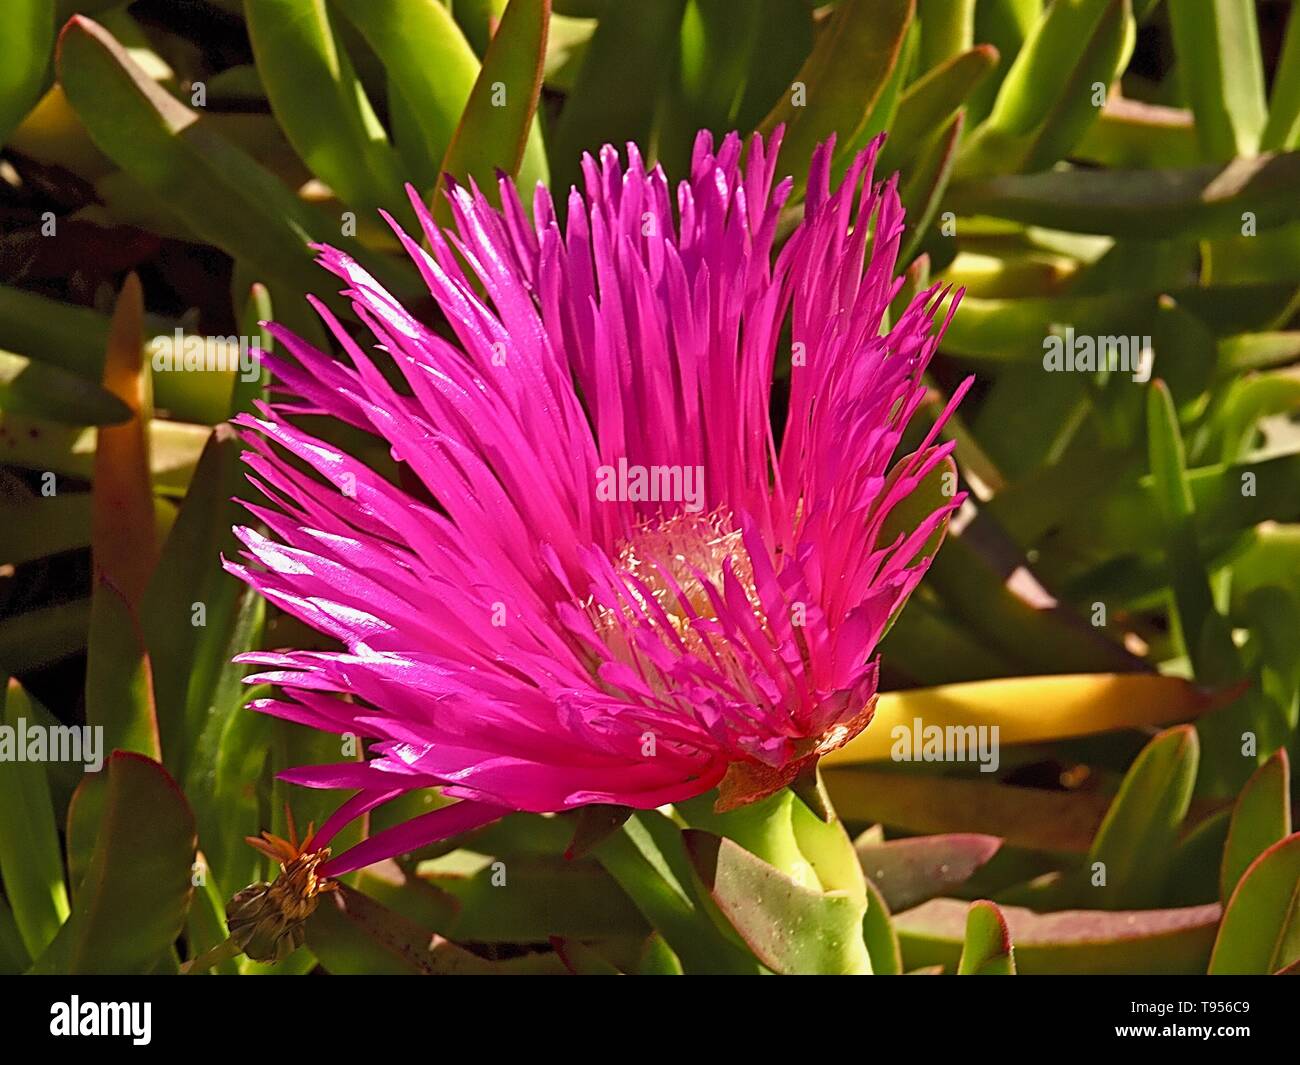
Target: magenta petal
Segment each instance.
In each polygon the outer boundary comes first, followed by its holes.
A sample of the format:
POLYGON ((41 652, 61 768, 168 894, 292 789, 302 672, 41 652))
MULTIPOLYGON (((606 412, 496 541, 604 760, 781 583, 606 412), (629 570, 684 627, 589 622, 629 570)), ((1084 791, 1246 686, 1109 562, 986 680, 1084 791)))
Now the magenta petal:
POLYGON ((498 820, 510 812, 508 808, 470 801, 459 801, 380 832, 322 865, 319 872, 324 876, 336 877, 393 856, 409 852, 427 844, 466 832, 498 820))
POLYGON ((389 222, 442 316, 437 330, 423 307, 405 307, 354 259, 328 246, 315 249, 354 311, 348 324, 313 299, 339 357, 273 325, 275 401, 236 419, 256 500, 226 568, 283 611, 339 643, 342 649, 259 651, 240 656, 281 691, 254 707, 297 723, 366 740, 367 762, 290 768, 281 777, 301 786, 356 791, 322 827, 321 842, 381 802, 421 787, 461 800, 366 841, 325 867, 336 874, 516 811, 556 812, 596 802, 650 808, 707 792, 739 761, 779 779, 782 768, 841 727, 859 722, 877 687, 876 641, 929 568, 918 551, 963 501, 959 493, 886 542, 886 521, 953 448, 937 435, 970 383, 962 384, 915 453, 895 454, 928 394, 923 375, 962 293, 936 283, 883 325, 902 282, 896 275, 904 221, 895 178, 876 180, 879 137, 834 179, 833 141, 815 149, 800 226, 775 250, 791 179, 778 180, 779 130, 770 139, 698 134, 686 178, 675 186, 633 146, 585 157, 562 225, 548 191, 535 191, 531 221, 510 179, 500 180, 500 210, 476 184, 449 188, 450 229, 441 228, 416 190, 408 189, 418 233, 389 222), (334 419, 400 465, 396 478, 310 431, 305 413, 334 419), (790 365, 781 435, 771 417, 778 365, 790 365))

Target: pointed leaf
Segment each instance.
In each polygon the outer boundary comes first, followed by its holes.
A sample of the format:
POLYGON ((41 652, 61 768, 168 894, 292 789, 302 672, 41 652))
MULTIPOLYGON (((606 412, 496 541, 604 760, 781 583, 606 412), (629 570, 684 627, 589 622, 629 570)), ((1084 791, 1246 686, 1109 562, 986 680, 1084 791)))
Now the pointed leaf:
POLYGON ((1295 833, 1264 851, 1246 870, 1227 904, 1209 965, 1209 974, 1273 974, 1300 961, 1300 833, 1295 833))
POLYGON ((899 975, 902 971, 901 951, 897 935, 893 928, 890 909, 884 897, 869 878, 866 883, 867 887, 867 908, 863 924, 863 936, 870 958, 873 973, 880 975, 899 975))
MULTIPOLYGON (((41 760, 28 760, 28 750, 9 750, 0 759, 0 871, 12 919, 28 957, 36 957, 47 948, 69 913, 69 903, 47 771, 41 760)), ((3 723, 10 736, 11 747, 25 732, 25 725, 40 727, 32 718, 28 696, 17 680, 9 679, 3 699, 3 723)), ((49 751, 39 756, 54 758, 49 751)))
MULTIPOLYGON (((491 41, 467 103, 441 165, 441 175, 467 185, 472 178, 494 198, 497 171, 519 179, 519 187, 527 203, 537 182, 546 180, 545 162, 534 120, 540 93, 550 13, 550 0, 511 0, 491 41), (520 173, 531 133, 535 163, 529 174, 520 173)), ((443 195, 435 197, 435 214, 448 224, 452 215, 443 195)))
POLYGON ((1196 128, 1206 159, 1223 160, 1256 154, 1266 119, 1263 65, 1253 0, 1171 0, 1166 4, 1182 88, 1196 117, 1196 128))
POLYGON ((1285 748, 1280 748, 1269 761, 1255 772, 1241 792, 1233 809, 1227 840, 1223 852, 1220 880, 1220 896, 1226 904, 1239 883, 1246 869, 1266 850, 1291 834, 1290 788, 1289 760, 1285 748))
POLYGON ((958 975, 1014 975, 1016 970, 1013 945, 1005 918, 996 904, 986 900, 973 902, 968 911, 963 948, 957 969, 958 975))
POLYGON ((835 132, 840 153, 858 143, 876 105, 888 88, 914 14, 916 0, 844 0, 834 11, 790 89, 768 115, 760 127, 767 132, 784 123, 787 128, 777 167, 778 174, 795 174, 797 192, 803 188, 814 148, 835 132))
MULTIPOLYGON (((1218 903, 1177 909, 1115 912, 1079 910, 1042 914, 1018 907, 1001 907, 1015 950, 1017 971, 1023 974, 1188 974, 1204 972, 1222 908, 1218 903)), ((952 899, 936 899, 894 917, 907 970, 938 964, 954 972, 964 943, 968 903, 952 899)))
POLYGON ((682 833, 696 874, 721 911, 762 964, 780 974, 858 974, 871 972, 871 963, 863 939, 863 921, 866 910, 864 904, 840 892, 825 893, 801 885, 732 841, 694 828, 682 833))
POLYGON ((195 845, 194 822, 184 798, 162 766, 140 754, 116 751, 107 762, 103 810, 93 854, 66 925, 32 970, 39 973, 126 974, 151 972, 169 954, 183 926, 190 899, 195 845))
POLYGON ((402 191, 403 174, 398 158, 374 112, 329 15, 325 0, 244 0, 244 17, 258 72, 275 117, 300 158, 346 204, 369 215, 382 206, 405 214, 407 207, 402 191))
POLYGON ((1163 890, 1165 878, 1179 830, 1188 810, 1195 782, 1199 753, 1197 734, 1191 726, 1177 726, 1152 739, 1130 767, 1090 849, 1087 862, 1094 870, 1098 862, 1104 865, 1105 883, 1087 894, 1090 904, 1101 909, 1136 908, 1156 904, 1163 890))
POLYGON ((880 843, 865 839, 854 845, 867 880, 878 888, 891 911, 902 911, 944 894, 967 880, 996 854, 1003 842, 998 837, 967 833, 955 833, 907 838, 880 843))

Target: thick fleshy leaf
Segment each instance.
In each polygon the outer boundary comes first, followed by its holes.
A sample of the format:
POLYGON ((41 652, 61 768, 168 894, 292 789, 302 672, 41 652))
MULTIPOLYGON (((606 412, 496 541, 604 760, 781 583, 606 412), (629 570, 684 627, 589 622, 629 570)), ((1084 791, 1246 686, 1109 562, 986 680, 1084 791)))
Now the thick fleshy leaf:
POLYGON ((998 679, 880 694, 872 723, 849 743, 823 757, 822 764, 829 767, 896 758, 901 728, 910 730, 917 719, 941 729, 998 726, 1001 744, 1034 743, 1113 730, 1184 721, 1216 707, 1216 701, 1206 692, 1179 678, 1135 674, 1085 674, 998 679))
POLYGON ((85 700, 87 725, 103 729, 105 749, 135 751, 156 759, 162 757, 150 662, 137 614, 115 585, 102 578, 96 584, 92 594, 89 629, 85 700))
MULTIPOLYGON (((766 24, 810 19, 806 7, 783 0, 763 0, 739 6, 726 0, 686 0, 678 41, 678 67, 666 97, 658 144, 659 155, 670 175, 686 174, 697 130, 709 129, 717 139, 733 129, 746 128, 736 120, 751 74, 770 59, 756 49, 766 24)), ((777 83, 771 98, 784 91, 797 70, 798 60, 784 82, 777 83)))
POLYGON ((973 902, 968 911, 962 952, 957 968, 958 975, 1015 975, 1014 948, 1006 920, 998 906, 987 900, 973 902))
MULTIPOLYGON (((46 366, 66 370, 98 386, 102 379, 111 323, 109 317, 87 307, 77 306, 13 287, 0 285, 0 346, 46 366)), ((222 371, 192 370, 184 372, 167 372, 154 375, 154 406, 181 420, 212 423, 220 418, 224 412, 217 381, 225 376, 222 371)), ((205 340, 183 332, 179 346, 176 341, 177 323, 147 313, 142 320, 150 358, 158 352, 196 350, 205 340)), ((213 352, 225 352, 225 345, 214 339, 209 342, 213 352)), ((62 389, 61 378, 48 379, 62 389)), ((93 420, 73 424, 98 424, 93 420)), ((106 425, 115 419, 104 419, 106 425)))
MULTIPOLYGON (((13 416, 0 423, 0 442, 4 445, 6 462, 17 467, 90 481, 94 476, 97 429, 91 428, 77 429, 42 420, 13 416)), ((148 428, 150 471, 155 492, 163 496, 178 496, 184 494, 202 449, 211 431, 209 426, 155 419, 148 428)))
MULTIPOLYGON (((1177 909, 1114 912, 1090 910, 1069 910, 1044 915, 1019 907, 1001 906, 1015 948, 1017 969, 1021 974, 1190 974, 1203 972, 1210 953, 1222 908, 1217 903, 1177 909)), ((938 964, 954 972, 964 943, 968 903, 952 899, 936 899, 894 917, 907 970, 938 964)))
POLYGON ((1147 397, 1147 420, 1149 464, 1179 631, 1198 677, 1214 683, 1233 679, 1235 651, 1215 609, 1196 530, 1194 498, 1188 483, 1184 447, 1171 394, 1162 380, 1153 381, 1147 397))
POLYGON ((968 96, 998 62, 998 50, 990 45, 980 45, 949 58, 909 85, 900 100, 880 162, 882 173, 892 172, 916 157, 921 146, 948 126, 968 96))
POLYGON ((779 974, 859 974, 872 972, 870 959, 863 938, 863 921, 866 909, 863 903, 839 892, 826 893, 805 887, 732 841, 697 829, 687 829, 683 836, 694 870, 716 905, 753 953, 766 966, 779 974))
POLYGON ((1090 849, 1088 864, 1092 887, 1084 897, 1097 909, 1128 909, 1151 906, 1160 900, 1179 829, 1188 811, 1196 778, 1199 750, 1196 731, 1190 726, 1177 726, 1152 739, 1130 767, 1090 849))
POLYGON ((341 884, 337 890, 325 894, 306 925, 306 944, 329 972, 340 975, 358 974, 417 975, 482 975, 518 973, 557 973, 565 970, 555 955, 525 955, 505 962, 489 962, 382 906, 360 892, 341 884))
MULTIPOLYGON (((519 187, 527 194, 539 181, 546 182, 545 161, 535 117, 541 87, 550 13, 550 0, 512 0, 501 18, 441 166, 441 174, 467 185, 471 178, 486 190, 495 190, 494 174, 503 173, 519 180, 519 187), (531 137, 533 164, 527 173, 520 172, 531 137)), ((452 217, 444 196, 438 195, 434 200, 435 215, 447 225, 452 217)))
POLYGON ((1074 168, 1026 175, 1003 175, 953 186, 947 202, 953 210, 967 214, 985 214, 1029 224, 1079 232, 1143 238, 1240 236, 1243 212, 1250 211, 1261 232, 1295 219, 1300 213, 1294 191, 1300 179, 1300 152, 1288 152, 1181 170, 1162 169, 1132 170, 1074 168))
POLYGON ((989 118, 968 138, 956 167, 961 179, 989 173, 1044 170, 1064 155, 1095 120, 1100 108, 1093 98, 1095 84, 1109 86, 1131 51, 1135 33, 1129 0, 1062 0, 1052 3, 1018 53, 1003 82, 989 118))
POLYGON ((1185 109, 1162 106, 1112 95, 1106 101, 1096 122, 1087 131, 1071 153, 1072 158, 1119 169, 1148 168, 1191 168, 1201 162, 1200 146, 1196 138, 1193 116, 1185 109))
POLYGON ((93 727, 102 727, 106 748, 137 751, 157 760, 161 755, 150 664, 139 622, 140 606, 158 559, 154 528, 154 511, 145 431, 147 384, 141 365, 141 336, 142 294, 134 274, 125 284, 114 315, 104 367, 104 386, 130 407, 134 417, 124 425, 99 429, 95 452, 92 512, 92 552, 95 574, 91 608, 86 683, 86 721, 93 727))
POLYGON ((49 60, 55 38, 55 12, 52 0, 8 0, 0 11, 0 92, 0 144, 7 142, 10 134, 37 102, 49 81, 49 60))
POLYGON ((447 870, 448 858, 421 864, 420 877, 457 901, 457 912, 444 933, 459 941, 492 942, 544 942, 551 936, 586 939, 609 935, 645 934, 647 930, 641 915, 614 880, 598 865, 589 861, 523 857, 501 860, 479 855, 470 869, 447 870))
POLYGON ((915 833, 971 832, 1002 837, 1008 846, 1062 853, 1085 853, 1105 815, 1108 799, 1097 792, 1068 792, 1010 786, 979 779, 972 780, 841 767, 825 768, 826 783, 839 815, 851 823, 879 823, 915 833))
POLYGON ((924 148, 922 156, 911 171, 900 192, 900 199, 904 207, 911 232, 900 255, 900 262, 908 262, 920 246, 937 214, 951 174, 964 122, 963 116, 959 114, 924 148))
POLYGON ((305 164, 349 206, 368 215, 382 206, 405 212, 402 168, 356 74, 323 0, 305 4, 297 0, 245 0, 244 15, 260 79, 279 125, 305 164))
POLYGON ((1256 154, 1267 117, 1263 68, 1253 0, 1201 0, 1195 4, 1182 0, 1172 0, 1166 5, 1180 76, 1179 81, 1195 115, 1197 133, 1206 159, 1223 160, 1256 154))
MULTIPOLYGON (((23 949, 29 958, 40 955, 54 938, 70 910, 50 787, 44 760, 53 758, 52 751, 8 750, 0 760, 0 858, 0 875, 3 879, 6 900, 23 949)), ((3 697, 3 713, 1 717, 15 747, 26 734, 26 726, 33 726, 33 735, 40 739, 40 723, 33 719, 27 694, 17 680, 9 679, 3 697)))
POLYGON ((725 937, 716 925, 704 899, 697 896, 680 829, 660 812, 637 812, 620 830, 595 848, 594 855, 679 958, 686 973, 756 973, 759 966, 738 942, 725 937))
MULTIPOLYGON (((1077 336, 1144 335, 1161 292, 1142 286, 1099 295, 1004 299, 967 297, 945 333, 942 349, 952 354, 997 364, 1023 360, 1042 367, 1045 327, 1073 325, 1077 336)), ((1296 289, 1293 284, 1178 287, 1167 291, 1179 304, 1211 325, 1216 336, 1276 329, 1285 320, 1296 289)))
POLYGON ((567 970, 574 975, 606 976, 613 975, 624 975, 614 964, 598 951, 576 940, 559 937, 551 937, 551 944, 567 970))
POLYGON ((1274 974, 1300 961, 1300 833, 1296 833, 1268 848, 1246 870, 1227 904, 1209 965, 1210 974, 1274 974))
POLYGON ((32 968, 37 973, 114 974, 149 973, 166 960, 183 926, 190 899, 196 837, 193 819, 183 795, 161 765, 139 754, 118 751, 108 758, 101 816, 91 861, 74 899, 71 915, 55 940, 32 968))
POLYGON ((149 420, 147 371, 142 367, 142 291, 137 277, 130 275, 119 297, 112 322, 104 366, 104 389, 119 399, 132 415, 123 424, 99 428, 95 453, 92 525, 92 545, 96 579, 111 583, 132 610, 138 610, 146 586, 157 564, 146 426, 149 420))
POLYGON ((866 882, 867 890, 867 908, 863 923, 863 938, 869 954, 873 973, 879 975, 899 975, 902 971, 901 951, 897 935, 893 927, 890 908, 883 895, 869 878, 866 882))
POLYGON ((974 37, 975 0, 918 0, 918 12, 921 28, 921 45, 918 57, 918 69, 927 72, 969 49, 974 37))
POLYGON ((999 837, 967 833, 951 833, 907 838, 879 843, 868 837, 861 839, 854 845, 862 868, 870 883, 877 887, 891 911, 902 911, 944 894, 963 883, 995 855, 1003 843, 999 837))
POLYGON ((1267 122, 1261 137, 1260 147, 1264 150, 1283 150, 1300 148, 1300 17, 1293 6, 1288 22, 1282 49, 1275 68, 1267 122))
POLYGON ((91 494, 86 492, 68 492, 48 497, 36 497, 13 501, 0 501, 0 564, 16 565, 61 552, 88 547, 91 535, 91 494))
POLYGON ((131 409, 117 397, 84 378, 55 367, 34 362, 25 357, 0 351, 0 413, 27 415, 72 425, 104 425, 121 423, 131 418, 131 409))
MULTIPOLYGON (((223 424, 215 429, 201 456, 191 488, 182 505, 144 599, 140 620, 151 656, 163 747, 169 769, 185 780, 190 754, 213 714, 218 677, 226 670, 231 650, 231 634, 250 597, 244 594, 245 586, 222 569, 220 556, 235 557, 239 546, 230 530, 244 512, 232 499, 245 485, 239 442, 230 426, 223 424)), ((233 653, 252 649, 238 646, 233 653)))
POLYGON ((1290 785, 1289 759, 1285 748, 1280 748, 1269 761, 1255 772, 1242 790, 1235 803, 1223 853, 1220 875, 1220 891, 1222 900, 1227 904, 1247 868, 1266 850, 1291 834, 1290 785))
POLYGON ((844 0, 835 10, 789 90, 764 120, 760 128, 767 132, 784 123, 787 128, 778 163, 778 173, 795 175, 797 190, 802 189, 814 147, 835 132, 841 152, 859 142, 877 104, 887 90, 914 15, 916 0, 844 0))
POLYGON ((60 81, 74 109, 98 147, 142 185, 160 197, 196 235, 254 266, 259 276, 286 284, 299 293, 319 287, 319 273, 309 241, 328 239, 332 245, 348 248, 377 277, 403 295, 412 291, 408 276, 382 258, 370 255, 340 234, 341 227, 301 201, 285 184, 212 128, 209 118, 192 110, 157 86, 108 32, 93 21, 77 15, 62 29, 58 57, 60 81))
POLYGON ((83 598, 16 614, 0 621, 0 669, 12 674, 22 674, 48 666, 85 648, 90 615, 90 598, 83 598))
POLYGON ((436 0, 332 0, 331 6, 337 7, 354 25, 383 64, 388 80, 390 109, 394 114, 398 146, 414 178, 425 172, 433 174, 446 153, 479 71, 479 61, 446 5, 436 0))

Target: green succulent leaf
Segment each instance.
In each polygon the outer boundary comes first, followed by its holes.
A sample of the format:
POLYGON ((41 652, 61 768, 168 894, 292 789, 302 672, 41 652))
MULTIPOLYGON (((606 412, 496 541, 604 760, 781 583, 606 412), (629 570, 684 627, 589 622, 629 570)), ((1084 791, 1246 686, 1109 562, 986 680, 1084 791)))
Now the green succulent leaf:
POLYGON ((445 4, 435 0, 330 0, 331 6, 337 8, 355 26, 382 63, 388 79, 390 109, 394 114, 398 147, 414 176, 434 172, 445 156, 481 68, 477 56, 445 4))
POLYGON ((1182 88, 1195 115, 1197 133, 1205 157, 1216 161, 1256 154, 1267 117, 1261 52, 1253 0, 1171 0, 1166 4, 1182 88))
POLYGON ((902 971, 901 947, 892 923, 890 909, 884 897, 868 878, 867 883, 867 907, 863 922, 863 937, 870 958, 872 971, 878 975, 899 975, 902 971))
POLYGON ((902 911, 944 894, 969 879, 996 854, 1003 842, 998 837, 968 833, 948 833, 913 837, 884 842, 863 838, 855 843, 856 853, 869 882, 877 887, 891 911, 902 911))
POLYGON ((697 895, 681 831, 662 813, 652 811, 635 813, 620 832, 609 837, 592 853, 674 952, 687 973, 757 973, 759 965, 739 943, 721 934, 704 899, 697 895))
POLYGON ((589 44, 574 85, 548 144, 553 185, 562 198, 572 184, 579 184, 582 153, 595 153, 605 144, 648 143, 658 107, 667 88, 668 67, 663 57, 674 54, 686 0, 666 0, 650 5, 614 4, 604 13, 589 44))
POLYGON ((1249 866, 1265 851, 1291 834, 1290 789, 1290 773, 1287 751, 1283 748, 1253 774, 1239 795, 1233 808, 1220 871, 1220 891, 1222 900, 1227 904, 1249 866))
POLYGON ((1294 220, 1300 212, 1294 192, 1300 177, 1300 152, 1287 152, 1180 170, 1065 169, 1036 174, 1004 175, 954 185, 947 204, 962 214, 985 214, 1033 225, 1042 225, 1078 232, 1142 238, 1240 236, 1244 211, 1251 212, 1260 231, 1294 220))
POLYGON ((997 64, 998 51, 990 45, 980 45, 952 57, 930 71, 907 87, 899 102, 880 161, 880 169, 885 173, 900 169, 917 156, 922 145, 947 128, 970 94, 997 64))
POLYGON ((137 753, 117 751, 106 762, 96 837, 89 863, 74 899, 71 915, 49 948, 34 962, 33 973, 116 974, 148 973, 167 966, 173 945, 183 926, 190 901, 196 839, 193 818, 183 795, 161 765, 137 753))
MULTIPOLYGON (((0 807, 5 813, 0 819, 0 875, 3 879, 9 915, 21 941, 21 948, 28 958, 39 956, 53 940, 70 911, 49 780, 41 760, 28 760, 28 751, 9 750, 0 759, 0 807)), ((3 704, 3 722, 16 744, 28 725, 37 726, 26 691, 17 681, 9 678, 3 704)))
MULTIPOLYGON (((511 0, 491 41, 464 110, 440 167, 441 173, 467 185, 471 178, 495 198, 495 175, 498 171, 517 178, 526 203, 537 183, 547 181, 545 158, 535 115, 541 88, 550 14, 550 0, 511 0), (529 163, 526 172, 520 170, 526 159, 529 163), (504 95, 504 107, 498 100, 504 95)), ((435 213, 446 225, 450 220, 450 210, 442 196, 435 198, 435 213)))
POLYGON ((1276 67, 1269 105, 1268 118, 1260 140, 1262 151, 1300 149, 1300 17, 1293 6, 1289 18, 1281 52, 1276 67))
POLYGON ((760 126, 767 132, 784 123, 787 128, 779 157, 778 172, 794 174, 797 192, 803 188, 814 148, 831 134, 838 132, 838 149, 841 154, 859 144, 878 105, 888 91, 914 16, 915 0, 845 0, 835 10, 791 87, 760 126), (800 85, 806 100, 796 95, 800 85))
POLYGON ((1016 971, 1014 949, 1006 920, 998 906, 987 899, 973 902, 968 910, 964 943, 957 969, 958 975, 1014 975, 1016 971))
POLYGON ((804 886, 730 840, 695 828, 682 833, 694 870, 724 916, 754 954, 766 967, 779 974, 858 974, 871 972, 871 961, 862 935, 866 909, 864 903, 840 892, 825 892, 804 886))
POLYGON ((0 144, 7 142, 11 133, 37 102, 50 80, 50 57, 54 46, 56 13, 53 0, 10 0, 0 10, 0 40, 3 44, 0 56, 0 144))
POLYGON ((1133 45, 1135 31, 1129 0, 1059 0, 1048 7, 1009 68, 988 119, 970 137, 956 166, 959 179, 1012 170, 1032 171, 1046 169, 1069 151, 1095 121, 1103 101, 1094 99, 1100 85, 1103 93, 1126 62, 1133 45))
POLYGON ((317 287, 321 278, 308 242, 321 239, 348 249, 380 279, 401 293, 411 292, 410 280, 402 271, 338 235, 341 227, 298 199, 291 190, 244 151, 212 129, 211 117, 194 112, 155 84, 104 27, 79 15, 70 21, 61 33, 58 55, 60 81, 69 100, 97 146, 133 178, 162 199, 196 235, 252 265, 260 276, 282 282, 300 293, 317 287))
POLYGON ((1273 974, 1300 960, 1300 833, 1296 833, 1274 844, 1257 857, 1241 877, 1226 907, 1209 964, 1209 974, 1273 974))
POLYGON ((343 883, 336 890, 325 894, 306 925, 306 944, 328 971, 335 974, 432 975, 478 975, 564 972, 563 965, 555 955, 525 955, 508 961, 490 962, 438 936, 431 936, 429 930, 397 914, 343 883))
POLYGON ((278 123, 305 164, 349 206, 371 214, 381 206, 405 215, 407 206, 401 192, 403 176, 397 153, 393 150, 332 23, 325 0, 244 0, 245 19, 259 75, 278 123))
MULTIPOLYGON (((1222 909, 1215 903, 1185 908, 1135 911, 1067 910, 1042 914, 1013 905, 1000 907, 1015 947, 1016 970, 1025 976, 1043 973, 1100 975, 1130 973, 1159 974, 1189 974, 1205 972, 1222 909)), ((953 899, 936 899, 894 917, 907 971, 937 964, 955 972, 964 946, 969 903, 953 899)))
POLYGON ((1100 866, 1104 871, 1104 882, 1093 879, 1084 896, 1093 908, 1114 910, 1140 908, 1155 905, 1160 899, 1179 830, 1189 809, 1199 760, 1199 743, 1193 726, 1178 726, 1161 733, 1146 746, 1129 769, 1089 851, 1086 871, 1092 875, 1100 866))

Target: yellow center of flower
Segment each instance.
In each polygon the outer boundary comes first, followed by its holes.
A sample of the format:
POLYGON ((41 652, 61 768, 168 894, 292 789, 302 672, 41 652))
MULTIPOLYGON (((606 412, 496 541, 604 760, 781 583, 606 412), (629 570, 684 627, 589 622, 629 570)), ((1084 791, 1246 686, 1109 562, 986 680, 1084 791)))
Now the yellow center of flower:
MULTIPOLYGON (((764 617, 754 582, 752 562, 743 544, 741 531, 733 527, 731 516, 722 510, 707 514, 682 512, 640 527, 622 544, 614 565, 624 577, 628 603, 622 607, 623 618, 645 624, 639 613, 644 612, 651 627, 661 626, 664 618, 692 654, 709 658, 707 634, 702 631, 703 625, 718 620, 710 589, 721 598, 725 593, 725 578, 728 570, 739 584, 757 618, 764 617)), ((597 630, 611 648, 622 649, 623 642, 619 622, 610 608, 596 607, 597 630)), ((715 640, 713 653, 722 653, 715 640)))

